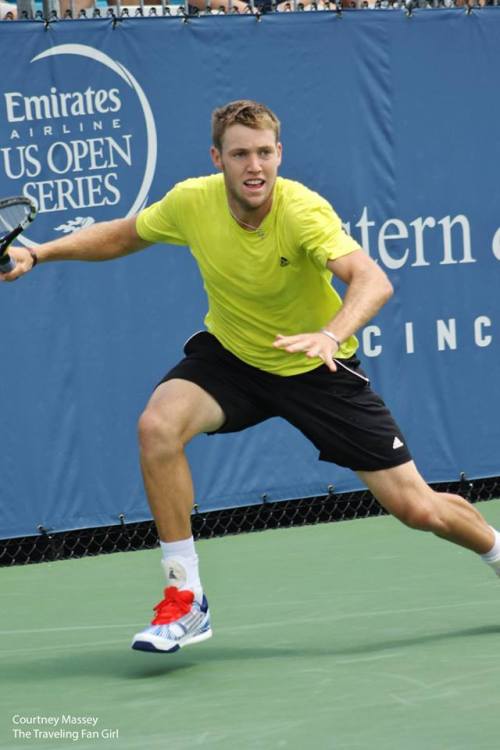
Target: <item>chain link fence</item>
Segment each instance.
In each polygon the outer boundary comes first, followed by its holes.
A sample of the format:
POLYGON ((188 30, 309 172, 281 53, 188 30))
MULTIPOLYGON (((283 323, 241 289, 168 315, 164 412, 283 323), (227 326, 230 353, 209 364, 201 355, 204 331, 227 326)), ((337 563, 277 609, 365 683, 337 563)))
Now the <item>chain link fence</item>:
MULTIPOLYGON (((266 495, 262 496, 260 504, 201 513, 196 505, 192 517, 194 539, 206 539, 234 534, 323 523, 385 515, 384 511, 369 491, 364 491, 336 494, 333 487, 329 487, 328 494, 318 497, 267 503, 266 495)), ((76 558, 107 553, 151 549, 160 545, 153 521, 129 524, 122 514, 117 525, 55 533, 40 526, 38 535, 0 541, 0 566, 8 566, 76 558)), ((459 493, 471 502, 500 498, 500 477, 469 481, 463 474, 458 482, 431 485, 436 491, 459 493)))

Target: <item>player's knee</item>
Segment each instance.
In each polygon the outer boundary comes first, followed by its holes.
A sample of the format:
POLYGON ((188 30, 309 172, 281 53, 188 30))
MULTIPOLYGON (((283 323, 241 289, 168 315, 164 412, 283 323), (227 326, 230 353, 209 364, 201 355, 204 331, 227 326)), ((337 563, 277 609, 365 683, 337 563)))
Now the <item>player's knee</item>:
POLYGON ((435 533, 440 533, 442 530, 442 524, 440 516, 434 503, 430 501, 422 499, 417 499, 408 502, 404 505, 404 509, 399 518, 404 524, 413 529, 435 533))
POLYGON ((150 408, 145 410, 139 419, 138 428, 139 443, 142 456, 147 459, 151 459, 160 458, 164 460, 177 454, 183 450, 183 446, 181 438, 181 433, 174 420, 169 419, 155 410, 150 408))

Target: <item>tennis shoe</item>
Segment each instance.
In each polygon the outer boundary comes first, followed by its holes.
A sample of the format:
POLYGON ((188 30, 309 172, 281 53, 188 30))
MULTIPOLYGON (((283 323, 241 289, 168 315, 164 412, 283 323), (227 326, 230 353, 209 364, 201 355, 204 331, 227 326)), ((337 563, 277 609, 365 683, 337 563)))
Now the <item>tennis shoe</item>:
POLYGON ((164 589, 164 599, 154 607, 156 614, 150 626, 135 635, 132 642, 132 648, 136 650, 155 652, 172 653, 185 646, 206 640, 212 636, 208 603, 204 594, 200 603, 195 597, 193 591, 187 590, 180 590, 173 585, 164 589))

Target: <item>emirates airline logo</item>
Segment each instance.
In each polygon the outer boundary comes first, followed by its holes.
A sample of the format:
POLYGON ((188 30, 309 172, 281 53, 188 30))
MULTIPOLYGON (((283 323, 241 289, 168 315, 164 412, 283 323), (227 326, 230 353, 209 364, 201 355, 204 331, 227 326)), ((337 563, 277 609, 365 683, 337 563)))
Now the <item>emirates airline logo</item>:
POLYGON ((67 234, 98 221, 137 214, 147 202, 157 162, 157 136, 153 113, 143 88, 127 68, 97 48, 80 44, 62 44, 50 48, 32 58, 29 63, 35 67, 29 77, 13 72, 18 78, 11 81, 7 73, 4 77, 3 92, 0 98, 0 190, 3 195, 24 194, 37 204, 39 217, 30 230, 18 239, 28 247, 56 236, 67 234), (99 82, 79 87, 77 81, 90 81, 99 82))

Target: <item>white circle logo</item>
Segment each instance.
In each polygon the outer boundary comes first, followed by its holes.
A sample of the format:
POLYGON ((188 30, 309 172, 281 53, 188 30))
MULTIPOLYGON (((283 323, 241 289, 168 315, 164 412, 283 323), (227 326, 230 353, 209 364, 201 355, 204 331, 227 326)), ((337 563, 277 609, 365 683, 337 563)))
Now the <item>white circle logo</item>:
MULTIPOLYGON (((74 58, 63 68, 50 66, 30 76, 30 91, 20 91, 19 82, 11 88, 7 82, 3 94, 4 114, 0 140, 0 181, 5 180, 1 194, 24 194, 36 203, 40 217, 34 225, 45 241, 51 231, 58 236, 72 232, 99 220, 136 214, 145 206, 154 176, 157 158, 157 134, 153 114, 145 93, 138 81, 126 67, 101 51, 84 44, 60 44, 33 56, 29 63, 39 63, 64 56, 74 58), (99 83, 80 86, 73 81, 90 80, 99 83), (94 65, 103 66, 97 74, 91 72, 94 65)), ((23 234, 19 239, 25 246, 37 246, 36 242, 23 234)))

